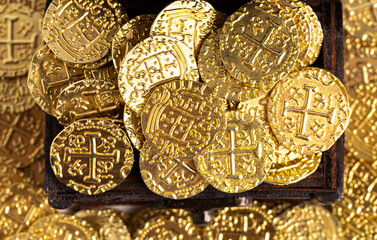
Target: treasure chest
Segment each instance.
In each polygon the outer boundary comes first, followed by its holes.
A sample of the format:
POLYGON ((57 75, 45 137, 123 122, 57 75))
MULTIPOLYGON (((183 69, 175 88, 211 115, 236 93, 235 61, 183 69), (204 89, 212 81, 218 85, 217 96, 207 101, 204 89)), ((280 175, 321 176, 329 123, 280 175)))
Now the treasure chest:
MULTIPOLYGON (((84 195, 75 191, 58 181, 53 172, 50 162, 50 147, 54 138, 63 128, 54 117, 46 114, 46 137, 45 141, 46 161, 46 191, 48 195, 50 206, 59 209, 67 208, 75 204, 101 204, 105 203, 118 204, 149 204, 157 207, 182 208, 189 208, 199 213, 207 209, 228 206, 234 206, 257 199, 270 200, 293 200, 300 201, 315 199, 323 203, 332 203, 337 201, 342 197, 343 189, 344 136, 340 137, 334 145, 327 151, 323 153, 321 164, 315 172, 306 178, 296 183, 282 186, 263 183, 252 190, 235 194, 229 194, 221 192, 210 186, 196 196, 183 200, 173 200, 162 197, 151 192, 143 182, 138 164, 139 152, 135 150, 135 162, 130 174, 120 185, 109 191, 96 195, 84 195)), ((307 4, 311 6, 316 13, 322 25, 324 35, 324 39, 321 52, 313 66, 322 68, 332 73, 341 80, 343 79, 343 39, 342 6, 340 0, 307 0, 307 4)), ((130 18, 142 14, 152 13, 156 14, 168 4, 170 0, 155 1, 151 0, 127 1, 119 0, 124 6, 130 18)), ((208 0, 216 9, 227 14, 231 14, 248 1, 242 0, 229 1, 225 0, 208 0)))

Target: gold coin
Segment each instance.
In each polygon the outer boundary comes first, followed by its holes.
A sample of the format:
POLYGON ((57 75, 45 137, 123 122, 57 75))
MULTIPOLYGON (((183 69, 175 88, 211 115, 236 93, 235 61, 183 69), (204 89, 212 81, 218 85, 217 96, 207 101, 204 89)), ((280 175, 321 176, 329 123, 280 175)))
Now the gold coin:
POLYGON ((9 3, 4 5, 0 5, 0 76, 5 77, 13 77, 26 75, 29 69, 30 60, 39 47, 43 45, 42 39, 40 34, 40 30, 42 15, 38 12, 34 11, 28 7, 21 4, 13 3, 9 3))
POLYGON ((44 239, 32 233, 24 232, 20 233, 19 233, 6 238, 4 239, 7 240, 42 240, 44 239))
POLYGON ((305 178, 311 174, 316 171, 320 163, 321 163, 322 153, 317 153, 313 155, 305 155, 298 157, 294 159, 290 159, 289 157, 281 157, 280 159, 285 161, 274 163, 273 162, 270 168, 264 181, 271 184, 280 185, 285 185, 295 183, 305 178))
POLYGON ((139 163, 141 175, 146 186, 153 192, 161 196, 172 199, 185 199, 196 195, 203 191, 208 185, 202 177, 195 167, 194 160, 190 157, 185 157, 175 156, 174 154, 163 152, 157 152, 145 142, 141 151, 139 163))
POLYGON ((35 54, 32 60, 30 67, 27 83, 29 90, 35 101, 41 108, 44 111, 53 116, 55 116, 55 110, 58 96, 63 89, 74 82, 85 78, 82 70, 69 67, 66 63, 57 58, 47 45, 43 45, 35 54))
POLYGON ((0 0, 0 5, 5 5, 11 3, 18 3, 28 7, 34 12, 38 12, 43 16, 45 8, 46 1, 42 0, 0 0))
POLYGON ((86 79, 74 83, 63 89, 58 98, 56 109, 56 115, 60 124, 64 125, 68 125, 80 119, 97 117, 102 118, 106 117, 116 119, 121 117, 121 110, 123 109, 123 105, 121 97, 115 85, 109 82, 103 80, 93 79, 86 79))
POLYGON ((112 57, 116 72, 120 72, 119 71, 122 61, 129 51, 136 45, 141 41, 145 39, 150 36, 150 32, 151 26, 157 15, 151 14, 145 14, 141 15, 135 17, 121 27, 116 34, 113 39, 112 46, 112 57))
POLYGON ((28 166, 41 156, 44 151, 44 112, 37 107, 35 107, 25 112, 16 114, 6 113, 0 113, 0 156, 15 160, 17 163, 17 167, 24 167, 28 166))
POLYGON ((50 155, 51 166, 58 180, 80 193, 90 195, 104 192, 114 188, 126 178, 131 169, 134 159, 133 152, 126 134, 123 130, 116 126, 112 121, 104 119, 97 119, 86 119, 77 121, 68 126, 56 136, 51 146, 50 155))
MULTIPOLYGON (((105 66, 112 61, 112 56, 110 52, 103 58, 101 58, 101 59, 94 62, 86 63, 74 63, 66 62, 67 66, 78 69, 87 70, 96 70, 105 66)), ((114 74, 116 74, 115 72, 114 74)))
POLYGON ((90 70, 85 70, 84 72, 86 80, 87 79, 96 79, 105 80, 103 81, 109 82, 113 84, 118 88, 118 75, 112 62, 110 62, 105 65, 99 68, 90 70))
POLYGON ((67 215, 61 214, 55 214, 43 218, 36 222, 30 227, 29 232, 30 232, 44 239, 63 239, 92 240, 99 240, 97 232, 91 227, 89 223, 74 216, 67 215))
POLYGON ((48 206, 47 197, 43 193, 43 189, 34 187, 28 184, 22 183, 14 183, 11 187, 7 188, 0 193, 0 237, 2 240, 5 236, 9 236, 20 232, 27 229, 29 226, 42 217, 54 213, 54 210, 48 206))
POLYGON ((377 60, 370 58, 366 57, 362 57, 352 52, 348 57, 345 57, 344 70, 344 83, 349 91, 353 86, 358 87, 354 85, 364 84, 368 84, 370 82, 377 82, 377 71, 375 67, 377 64, 377 60))
POLYGON ((42 35, 45 42, 56 55, 60 59, 67 62, 82 64, 95 62, 105 57, 110 51, 112 40, 118 29, 123 23, 127 19, 127 15, 121 5, 116 1, 109 2, 107 1, 100 1, 94 2, 87 0, 78 2, 73 0, 53 0, 46 11, 43 21, 42 35))
POLYGON ((270 96, 268 104, 268 119, 272 129, 280 143, 290 150, 295 151, 301 154, 309 155, 328 150, 344 132, 349 122, 350 109, 347 96, 343 84, 331 73, 321 69, 315 68, 304 68, 300 71, 292 73, 287 77, 276 84, 270 96))
POLYGON ((75 212, 75 216, 88 222, 98 233, 100 240, 131 240, 131 237, 126 225, 124 225, 123 221, 120 217, 117 211, 113 209, 89 209, 87 210, 82 210, 76 213, 75 212))
POLYGON ((35 102, 32 96, 30 95, 27 84, 27 76, 22 76, 20 77, 0 79, 0 112, 6 112, 14 114, 24 112, 34 107, 35 106, 35 102))
POLYGON ((341 240, 337 221, 331 213, 325 209, 323 207, 309 204, 300 204, 288 210, 284 213, 278 217, 274 219, 274 223, 277 229, 281 231, 282 235, 280 239, 289 240, 293 239, 312 240, 341 240))
POLYGON ((34 186, 43 187, 45 186, 45 159, 44 150, 43 152, 41 151, 40 155, 36 157, 36 158, 29 166, 20 169, 27 179, 26 183, 27 182, 33 184, 34 186))
POLYGON ((272 219, 268 216, 264 210, 254 205, 244 207, 236 207, 226 208, 220 212, 218 216, 214 220, 213 227, 209 230, 213 230, 206 233, 212 237, 209 239, 246 239, 244 240, 253 239, 276 239, 277 234, 277 230, 272 223, 272 219))
POLYGON ((247 114, 239 111, 228 111, 226 117, 228 124, 225 133, 216 137, 215 142, 210 150, 204 154, 195 156, 195 163, 198 170, 205 180, 218 190, 229 193, 237 193, 247 191, 262 183, 272 162, 271 156, 274 148, 274 144, 269 138, 261 122, 247 114))
POLYGON ((25 174, 13 166, 5 165, 1 160, 1 156, 0 159, 0 163, 2 164, 2 168, 0 170, 0 192, 9 187, 15 183, 29 182, 27 181, 29 180, 25 178, 25 174))
POLYGON ((179 0, 171 3, 159 13, 151 28, 151 36, 159 36, 157 35, 168 36, 177 39, 187 45, 191 51, 196 57, 199 50, 199 47, 207 34, 212 30, 216 20, 217 12, 211 4, 203 0, 185 0, 181 1, 179 0))
POLYGON ((123 118, 125 129, 126 132, 134 148, 138 149, 140 151, 145 141, 145 138, 142 131, 141 120, 141 116, 125 105, 123 114, 123 118))
POLYGON ((361 39, 353 37, 348 33, 345 30, 344 35, 344 49, 345 59, 347 63, 347 56, 350 56, 355 55, 362 58, 365 57, 371 58, 373 59, 377 59, 377 40, 373 39, 372 41, 364 41, 361 39))
POLYGON ((174 149, 174 154, 190 158, 205 151, 213 142, 217 135, 221 135, 224 131, 226 126, 225 115, 225 101, 215 97, 215 93, 213 90, 202 83, 193 81, 184 81, 176 80, 159 86, 154 89, 146 104, 141 116, 142 129, 147 141, 151 147, 162 151, 174 149))
POLYGON ((254 88, 265 88, 267 91, 271 89, 277 81, 288 75, 296 63, 299 54, 298 35, 296 27, 293 20, 288 13, 281 9, 279 4, 272 1, 265 3, 251 2, 244 5, 227 19, 222 29, 222 33, 220 37, 220 43, 221 55, 224 65, 231 75, 239 81, 244 83, 254 88))
POLYGON ((177 218, 172 216, 167 219, 164 217, 154 218, 146 223, 143 228, 138 230, 135 235, 135 240, 159 240, 164 239, 168 240, 173 239, 196 240, 200 240, 200 237, 196 230, 194 225, 189 221, 183 218, 177 218))
POLYGON ((226 20, 229 16, 226 14, 222 12, 218 11, 216 11, 216 16, 215 21, 212 27, 213 29, 217 29, 222 28, 226 20))
POLYGON ((241 101, 254 98, 262 95, 266 91, 262 88, 258 87, 252 87, 238 81, 230 75, 230 74, 225 68, 222 62, 220 54, 219 38, 220 36, 221 30, 218 30, 206 38, 200 50, 198 59, 198 66, 201 78, 205 84, 213 88, 221 98, 234 101, 241 101))
POLYGON ((142 41, 138 44, 127 54, 122 63, 119 74, 119 89, 125 102, 131 109, 137 113, 141 113, 146 101, 145 95, 156 85, 169 81, 178 79, 185 80, 199 80, 199 75, 195 59, 189 48, 179 41, 170 37, 160 36, 150 37, 142 41))

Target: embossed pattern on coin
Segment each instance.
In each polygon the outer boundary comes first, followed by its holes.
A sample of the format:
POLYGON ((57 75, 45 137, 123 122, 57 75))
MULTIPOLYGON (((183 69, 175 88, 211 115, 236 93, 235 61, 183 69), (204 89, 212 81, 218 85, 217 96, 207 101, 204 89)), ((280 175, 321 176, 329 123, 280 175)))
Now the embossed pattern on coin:
POLYGON ((55 116, 55 110, 58 96, 64 88, 76 81, 84 79, 84 73, 82 70, 69 67, 64 62, 57 58, 47 45, 45 45, 36 52, 31 63, 27 83, 29 90, 35 101, 41 108, 44 111, 53 116, 55 116))
POLYGON ((214 26, 216 19, 217 11, 207 2, 203 0, 179 0, 171 3, 159 13, 151 28, 151 36, 155 36, 160 35, 172 37, 182 42, 190 48, 192 53, 196 56, 199 50, 199 47, 206 36, 214 26))
POLYGON ((27 181, 25 178, 25 174, 13 166, 11 165, 7 165, 3 163, 1 157, 0 158, 0 163, 3 165, 1 169, 0 167, 0 192, 9 187, 13 184, 16 183, 21 183, 27 181))
POLYGON ((24 232, 20 233, 19 233, 6 238, 4 239, 7 240, 42 240, 44 239, 32 233, 24 232))
POLYGON ((330 148, 343 133, 348 125, 350 113, 350 109, 348 101, 348 97, 344 91, 344 87, 340 80, 330 73, 324 70, 310 67, 302 69, 301 71, 292 73, 287 77, 276 84, 270 96, 268 104, 268 119, 272 129, 280 143, 290 150, 303 154, 309 155, 320 152, 325 151, 330 148))
POLYGON ((272 162, 271 156, 274 148, 274 144, 269 138, 261 122, 247 114, 236 110, 226 112, 226 116, 228 123, 226 130, 223 136, 217 135, 214 143, 210 151, 202 155, 195 156, 195 163, 198 170, 204 178, 207 181, 218 190, 229 193, 237 193, 246 191, 251 189, 262 183, 272 162))
POLYGON ((127 136, 125 132, 114 124, 112 121, 104 119, 89 119, 87 120, 80 120, 75 122, 68 126, 56 136, 52 144, 50 152, 50 159, 52 168, 58 180, 80 193, 90 195, 104 192, 114 188, 126 178, 131 169, 134 159, 132 149, 127 136))
POLYGON ((270 90, 277 81, 285 76, 291 71, 295 64, 299 54, 298 35, 296 27, 292 17, 271 0, 270 2, 266 3, 251 2, 246 4, 228 18, 224 24, 220 39, 221 55, 224 65, 231 75, 241 82, 253 87, 259 88, 263 87, 270 90))
POLYGON ((175 156, 174 154, 162 152, 156 152, 145 142, 141 151, 141 156, 139 161, 140 171, 144 182, 149 189, 160 196, 173 199, 185 199, 196 195, 203 191, 208 185, 202 177, 195 167, 194 160, 190 157, 185 157, 175 156))
POLYGON ((42 16, 43 16, 45 8, 46 1, 42 0, 0 0, 0 5, 5 5, 11 3, 16 3, 21 4, 28 7, 29 8, 33 11, 39 12, 41 15, 42 16))
POLYGON ((141 113, 143 109, 146 100, 144 95, 148 94, 152 87, 165 82, 178 79, 183 80, 199 80, 199 74, 194 56, 187 46, 175 39, 163 36, 156 36, 147 38, 138 44, 127 54, 122 63, 119 75, 119 89, 126 104, 137 113, 141 113))
POLYGON ((30 95, 27 84, 27 76, 20 76, 22 77, 10 78, 0 79, 0 112, 6 112, 14 114, 21 113, 30 109, 36 105, 34 100, 32 96, 30 95))
POLYGON ((17 3, 9 3, 4 5, 0 5, 0 77, 13 77, 26 75, 29 69, 30 61, 34 53, 39 47, 43 45, 40 30, 42 15, 38 12, 34 11, 28 7, 17 3))
POLYGON ((113 84, 118 88, 118 75, 112 62, 110 62, 105 65, 95 69, 89 70, 85 70, 84 73, 86 79, 97 79, 104 80, 113 84))
POLYGON ((156 87, 152 93, 141 115, 142 129, 147 141, 151 147, 161 150, 169 150, 173 149, 175 155, 188 157, 192 157, 205 151, 213 142, 216 136, 222 134, 225 130, 226 125, 225 114, 225 101, 215 97, 214 91, 202 83, 193 81, 184 81, 176 80, 156 87))
POLYGON ((67 125, 77 120, 85 118, 97 117, 99 118, 107 117, 115 119, 120 118, 123 107, 122 100, 116 86, 109 82, 103 80, 91 79, 86 79, 74 83, 63 89, 58 98, 56 109, 56 115, 60 124, 67 125))
POLYGON ((123 120, 125 128, 125 130, 134 148, 138 149, 140 151, 144 143, 145 139, 144 135, 142 131, 141 121, 141 117, 140 114, 135 113, 133 110, 126 106, 124 108, 123 116, 123 120))
POLYGON ((119 72, 120 67, 123 59, 131 49, 141 41, 145 39, 150 36, 150 30, 151 26, 157 15, 151 14, 145 14, 143 15, 139 15, 132 19, 120 28, 116 34, 113 39, 112 46, 112 56, 114 65, 117 72, 119 72))
POLYGON ((94 62, 103 58, 109 53, 111 47, 112 39, 124 21, 127 20, 127 16, 120 3, 113 1, 99 1, 93 2, 89 0, 78 1, 70 0, 53 0, 47 10, 43 22, 42 35, 44 40, 58 58, 66 62, 84 64, 94 62))
POLYGON ((350 97, 352 98, 351 90, 355 85, 355 89, 363 86, 357 86, 360 84, 364 85, 370 82, 377 82, 377 70, 375 67, 377 64, 377 60, 360 56, 353 54, 348 57, 344 64, 344 83, 350 93, 350 97))

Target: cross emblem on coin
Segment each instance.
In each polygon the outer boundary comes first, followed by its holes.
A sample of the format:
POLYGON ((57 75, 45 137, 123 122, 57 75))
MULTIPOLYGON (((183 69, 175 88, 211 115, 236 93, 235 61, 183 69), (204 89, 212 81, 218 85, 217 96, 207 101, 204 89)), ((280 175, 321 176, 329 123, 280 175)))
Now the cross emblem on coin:
POLYGON ((222 238, 220 239, 232 239, 247 240, 248 238, 247 234, 249 230, 249 215, 247 214, 242 213, 238 213, 237 220, 237 224, 239 227, 238 229, 235 225, 234 227, 235 231, 221 231, 220 229, 220 235, 222 235, 222 238))
POLYGON ((68 84, 72 84, 74 81, 78 80, 83 79, 83 77, 82 75, 74 76, 71 75, 69 68, 65 62, 64 64, 64 70, 67 77, 67 78, 59 80, 59 79, 55 81, 51 82, 47 82, 44 77, 42 81, 42 90, 45 94, 49 95, 49 90, 54 87, 68 84))
POLYGON ((160 177, 166 184, 171 184, 172 182, 170 178, 175 172, 175 171, 178 167, 182 167, 183 168, 187 171, 191 173, 191 174, 195 176, 196 172, 196 171, 189 166, 183 161, 185 160, 181 160, 177 158, 172 158, 175 163, 174 166, 169 169, 165 174, 163 172, 160 177))
POLYGON ((13 23, 19 19, 19 17, 12 15, 6 15, 5 18, 7 20, 8 26, 8 35, 6 39, 0 39, 0 44, 6 44, 7 48, 7 51, 8 55, 6 59, 3 59, 3 63, 6 64, 18 63, 18 59, 14 57, 14 45, 19 44, 30 44, 34 48, 36 43, 37 37, 37 33, 33 33, 31 39, 27 40, 21 39, 23 40, 17 39, 19 40, 13 38, 14 25, 13 23))
POLYGON ((313 115, 321 117, 327 118, 328 122, 328 123, 332 124, 334 122, 336 114, 336 110, 333 108, 327 112, 325 112, 313 109, 310 108, 312 100, 313 94, 316 90, 316 88, 312 86, 306 85, 304 85, 304 89, 308 92, 307 93, 305 101, 304 106, 300 108, 298 107, 289 107, 288 105, 288 101, 284 101, 283 106, 282 116, 286 116, 287 112, 293 112, 297 113, 302 114, 301 122, 299 131, 295 136, 304 140, 310 141, 311 140, 310 136, 306 135, 307 124, 309 115, 313 115))
POLYGON ((116 163, 120 161, 120 151, 117 149, 110 153, 101 153, 97 151, 97 143, 96 139, 100 138, 103 135, 99 132, 84 132, 84 136, 90 139, 88 151, 84 152, 71 149, 68 146, 65 150, 64 158, 64 162, 70 162, 73 157, 78 158, 76 157, 89 158, 88 175, 83 178, 84 181, 90 183, 97 183, 101 182, 101 178, 97 174, 97 161, 99 160, 106 161, 111 163, 116 162, 116 163))

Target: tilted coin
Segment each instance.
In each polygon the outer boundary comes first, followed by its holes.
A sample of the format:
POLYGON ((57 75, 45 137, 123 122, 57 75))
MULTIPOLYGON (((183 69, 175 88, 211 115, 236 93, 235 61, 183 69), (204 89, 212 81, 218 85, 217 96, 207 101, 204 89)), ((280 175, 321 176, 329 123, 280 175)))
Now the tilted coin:
POLYGON ((112 56, 110 52, 106 55, 106 56, 94 62, 86 63, 74 63, 66 62, 67 66, 78 69, 87 70, 96 70, 100 68, 105 67, 107 64, 112 62, 112 56))
POLYGON ((236 110, 227 112, 226 116, 228 123, 224 136, 218 135, 210 151, 204 154, 195 156, 195 164, 198 170, 207 182, 217 189, 224 192, 231 193, 237 193, 246 191, 251 189, 262 183, 272 162, 271 156, 274 148, 274 144, 269 137, 261 122, 247 114, 236 110))
POLYGON ((14 114, 21 113, 30 109, 35 106, 35 102, 32 96, 30 95, 27 84, 27 76, 20 76, 22 77, 10 78, 0 79, 0 112, 6 112, 14 114))
POLYGON ((89 70, 85 70, 84 73, 86 79, 100 79, 113 84, 117 87, 118 85, 118 75, 112 62, 107 63, 107 64, 96 69, 89 70))
POLYGON ((125 102, 131 109, 137 113, 141 113, 146 102, 145 95, 155 86, 162 83, 177 79, 184 80, 199 80, 199 75, 195 59, 189 48, 179 41, 170 37, 160 36, 156 36, 147 38, 139 43, 127 54, 122 63, 119 74, 119 89, 125 102))
POLYGON ((151 36, 155 36, 159 35, 172 37, 182 42, 190 48, 191 52, 197 54, 201 43, 213 27, 216 21, 217 11, 207 2, 203 0, 179 0, 171 3, 162 10, 158 15, 151 28, 151 36))
POLYGON ((28 88, 36 103, 40 106, 42 110, 55 117, 55 110, 58 96, 63 89, 74 82, 85 78, 83 70, 72 68, 56 57, 46 44, 36 52, 32 60, 27 81, 28 88))
POLYGON ((219 38, 220 36, 221 30, 218 30, 206 38, 200 50, 198 60, 198 64, 199 72, 204 83, 213 88, 217 93, 221 97, 228 100, 241 101, 254 98, 261 95, 266 91, 262 88, 258 87, 252 87, 240 82, 236 79, 232 77, 223 64, 220 54, 219 38))
POLYGON ((215 92, 213 90, 202 83, 193 81, 183 81, 177 80, 159 86, 154 89, 146 104, 141 116, 142 129, 147 141, 151 147, 161 150, 165 150, 174 149, 176 154, 186 157, 190 157, 203 152, 213 143, 215 136, 220 135, 224 132, 226 126, 225 113, 225 102, 215 96, 215 92))
POLYGON ((44 239, 66 239, 89 240, 99 240, 97 232, 91 227, 89 223, 76 217, 63 214, 55 214, 43 218, 36 222, 30 227, 29 232, 30 232, 44 239))
POLYGON ((276 84, 270 96, 268 104, 268 119, 272 129, 280 143, 290 150, 303 154, 309 155, 320 152, 325 151, 330 148, 343 133, 347 126, 349 121, 350 109, 347 96, 343 84, 331 73, 321 69, 309 67, 290 74, 290 75, 276 84))
POLYGON ((150 36, 150 30, 151 26, 157 15, 151 14, 144 14, 135 17, 123 25, 114 36, 112 44, 112 57, 115 68, 118 73, 123 59, 131 49, 141 41, 145 39, 150 36))
POLYGON ((82 210, 76 213, 75 212, 75 216, 86 221, 97 231, 99 236, 101 240, 131 240, 131 237, 126 225, 124 225, 123 221, 120 217, 117 211, 113 209, 88 209, 86 210, 82 210))
POLYGON ((90 195, 104 192, 114 188, 124 180, 130 171, 133 164, 134 158, 132 149, 126 133, 118 127, 110 120, 93 118, 95 119, 86 119, 77 121, 68 126, 56 136, 51 146, 50 155, 51 166, 58 180, 80 193, 90 195))
POLYGON ((41 156, 44 151, 44 121, 40 121, 44 118, 44 112, 37 107, 35 107, 25 112, 16 114, 6 113, 0 113, 0 156, 7 157, 5 158, 16 160, 17 164, 17 167, 25 167, 29 165, 41 156))
POLYGON ((120 27, 127 18, 126 14, 120 3, 116 1, 100 1, 94 2, 87 0, 78 2, 73 0, 53 0, 46 11, 43 21, 42 35, 44 40, 58 58, 66 62, 82 64, 94 62, 103 58, 110 52, 112 39, 120 27))
POLYGON ((227 19, 223 26, 220 41, 221 55, 224 65, 233 77, 242 82, 252 87, 264 87, 267 91, 271 89, 276 82, 286 76, 292 69, 296 63, 299 54, 298 37, 297 29, 291 16, 274 1, 260 3, 258 2, 251 2, 244 5, 227 19))
POLYGON ((196 195, 203 191, 208 185, 196 169, 192 157, 187 157, 177 156, 173 153, 167 153, 164 151, 160 152, 156 152, 145 142, 141 151, 139 163, 141 175, 146 186, 153 192, 164 197, 174 199, 185 199, 196 195))
POLYGON ((123 119, 125 130, 134 148, 138 149, 140 151, 145 141, 145 139, 144 135, 142 131, 141 120, 141 114, 138 114, 128 107, 128 106, 124 105, 123 119))
POLYGON ((27 229, 33 223, 42 217, 54 213, 53 209, 49 207, 46 196, 44 194, 42 188, 38 188, 24 183, 16 183, 0 192, 0 239, 20 232, 27 229))
POLYGON ((34 53, 43 43, 40 33, 40 29, 42 16, 39 12, 34 11, 30 8, 21 4, 15 3, 9 3, 4 5, 0 5, 0 76, 5 77, 13 77, 26 75, 29 69, 30 61, 34 53))
POLYGON ((70 124, 79 119, 95 117, 101 118, 106 117, 117 119, 122 117, 121 113, 123 109, 123 105, 121 97, 117 88, 114 84, 98 79, 86 79, 74 83, 63 89, 58 98, 58 101, 56 107, 56 115, 60 124, 65 125, 70 124))

